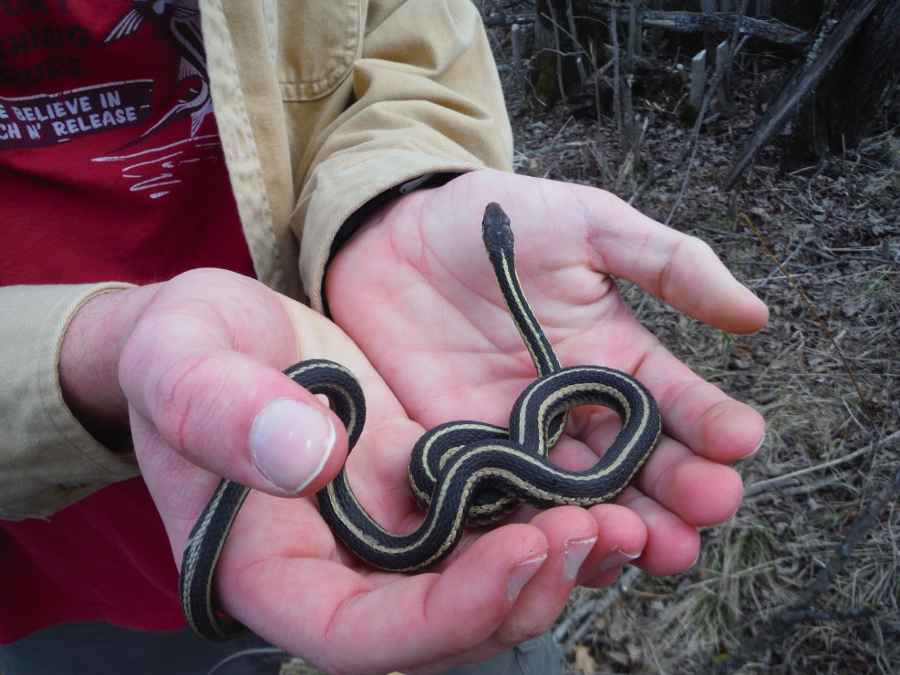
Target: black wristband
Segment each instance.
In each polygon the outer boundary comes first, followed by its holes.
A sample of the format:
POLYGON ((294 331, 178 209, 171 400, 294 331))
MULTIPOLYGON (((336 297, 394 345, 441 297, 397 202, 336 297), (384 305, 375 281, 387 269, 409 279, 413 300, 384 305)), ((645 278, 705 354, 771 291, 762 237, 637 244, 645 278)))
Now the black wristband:
MULTIPOLYGON (((370 216, 393 199, 411 192, 417 189, 439 187, 462 174, 456 173, 440 173, 436 174, 427 174, 398 185, 380 194, 368 201, 347 218, 337 232, 331 244, 326 270, 342 246, 355 235, 370 216)), ((323 275, 321 294, 324 315, 330 317, 324 285, 325 275, 323 275)))

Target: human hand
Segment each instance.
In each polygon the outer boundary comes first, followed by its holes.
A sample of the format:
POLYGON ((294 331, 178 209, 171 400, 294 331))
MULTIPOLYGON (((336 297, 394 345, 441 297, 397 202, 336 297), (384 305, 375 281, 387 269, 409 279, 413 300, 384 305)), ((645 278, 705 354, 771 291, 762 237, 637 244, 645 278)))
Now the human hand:
MULTIPOLYGON (((247 278, 216 270, 199 270, 160 285, 98 296, 77 314, 63 344, 60 367, 67 398, 91 413, 95 429, 107 426, 125 408, 142 472, 166 528, 175 560, 179 564, 190 530, 221 476, 254 487, 237 518, 218 564, 215 583, 218 606, 270 641, 324 669, 355 672, 418 668, 438 669, 486 658, 541 631, 542 625, 523 616, 497 640, 498 628, 508 622, 517 597, 531 577, 546 564, 562 567, 557 538, 590 539, 594 521, 576 517, 573 524, 554 524, 556 517, 501 529, 478 540, 440 572, 411 577, 374 571, 358 563, 336 540, 320 516, 311 495, 337 472, 347 447, 342 427, 325 405, 279 372, 281 368, 307 358, 330 358, 350 368, 360 379, 367 397, 368 422, 349 464, 368 479, 357 491, 364 501, 405 474, 408 451, 423 430, 407 416, 365 358, 339 329, 321 316, 247 278), (274 448, 287 454, 260 461, 259 453, 274 448), (334 445, 322 461, 332 429, 334 445), (324 463, 319 474, 309 471, 324 463), (109 384, 113 376, 122 388, 109 384)), ((563 604, 573 582, 561 580, 549 601, 563 604)), ((373 514, 390 527, 403 527, 386 508, 373 514)))
MULTIPOLYGON (((614 504, 590 508, 599 537, 577 578, 581 584, 604 585, 614 581, 621 563, 631 559, 647 572, 658 575, 680 572, 695 561, 700 546, 697 528, 722 522, 735 512, 742 494, 740 475, 724 464, 745 457, 761 444, 765 425, 759 414, 694 375, 637 322, 624 305, 611 276, 628 279, 687 314, 726 331, 742 333, 760 329, 768 318, 765 306, 734 279, 705 243, 653 222, 608 193, 596 189, 490 171, 478 171, 458 177, 441 188, 414 192, 390 204, 344 247, 329 267, 325 289, 331 314, 365 352, 412 418, 427 428, 452 419, 473 419, 505 426, 514 399, 535 376, 533 363, 504 305, 482 247, 479 228, 485 204, 496 200, 509 214, 516 239, 517 266, 525 294, 564 366, 588 363, 614 367, 636 375, 655 395, 663 417, 664 435, 632 487, 614 504)), ((572 470, 587 468, 616 432, 619 422, 609 411, 581 410, 572 413, 567 433, 551 454, 553 461, 572 470)), ((541 600, 537 592, 520 602, 522 611, 541 600)))

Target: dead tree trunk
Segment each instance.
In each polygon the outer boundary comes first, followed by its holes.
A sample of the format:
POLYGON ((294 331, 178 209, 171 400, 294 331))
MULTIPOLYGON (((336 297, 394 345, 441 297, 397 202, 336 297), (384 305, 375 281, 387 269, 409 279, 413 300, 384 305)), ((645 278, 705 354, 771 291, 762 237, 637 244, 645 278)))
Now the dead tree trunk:
POLYGON ((887 126, 885 118, 897 114, 900 101, 900 0, 883 0, 874 9, 842 56, 822 81, 799 115, 795 137, 801 151, 806 151, 817 157, 855 147, 859 140, 877 128, 887 126))
POLYGON ((537 0, 535 4, 533 76, 534 90, 542 104, 549 106, 573 94, 593 71, 593 65, 584 62, 588 58, 589 44, 602 45, 601 35, 599 23, 587 19, 591 14, 588 0, 537 0))
MULTIPOLYGON (((857 38, 862 27, 872 16, 876 9, 898 6, 900 0, 832 0, 826 9, 806 57, 787 78, 775 100, 766 111, 748 142, 742 150, 725 184, 725 190, 731 189, 760 148, 766 146, 790 120, 795 119, 798 106, 809 103, 811 95, 827 75, 832 74, 847 52, 847 47, 857 38)), ((794 138, 804 138, 803 124, 799 123, 792 134, 794 138)), ((895 52, 900 46, 900 35, 895 35, 889 40, 895 52)), ((859 83, 855 83, 853 90, 841 92, 841 96, 852 97, 859 83)), ((865 113, 869 119, 873 119, 873 110, 865 113)), ((811 130, 816 128, 814 115, 811 130)), ((816 138, 818 133, 814 131, 810 138, 816 138)), ((896 72, 890 75, 896 82, 896 72)))

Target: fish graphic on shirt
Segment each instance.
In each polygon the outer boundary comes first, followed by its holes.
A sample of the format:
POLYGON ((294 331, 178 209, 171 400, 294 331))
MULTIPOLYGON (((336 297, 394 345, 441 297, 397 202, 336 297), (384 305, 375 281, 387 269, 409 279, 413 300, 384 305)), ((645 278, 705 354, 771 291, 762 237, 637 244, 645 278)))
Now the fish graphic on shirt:
POLYGON ((189 116, 191 120, 190 137, 195 137, 205 117, 213 112, 213 108, 200 23, 199 0, 132 0, 133 6, 119 21, 105 38, 104 43, 118 41, 133 34, 147 21, 181 58, 176 82, 181 82, 191 77, 198 77, 198 83, 191 87, 182 98, 142 135, 124 147, 132 146, 162 129, 189 116))

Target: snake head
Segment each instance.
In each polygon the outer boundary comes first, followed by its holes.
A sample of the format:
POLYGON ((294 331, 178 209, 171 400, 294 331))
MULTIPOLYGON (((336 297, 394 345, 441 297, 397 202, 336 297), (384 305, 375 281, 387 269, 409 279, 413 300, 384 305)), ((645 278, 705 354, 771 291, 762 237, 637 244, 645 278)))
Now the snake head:
POLYGON ((501 207, 497 203, 491 202, 486 206, 483 222, 483 237, 485 245, 489 252, 495 249, 511 249, 513 245, 513 235, 509 219, 501 207))

